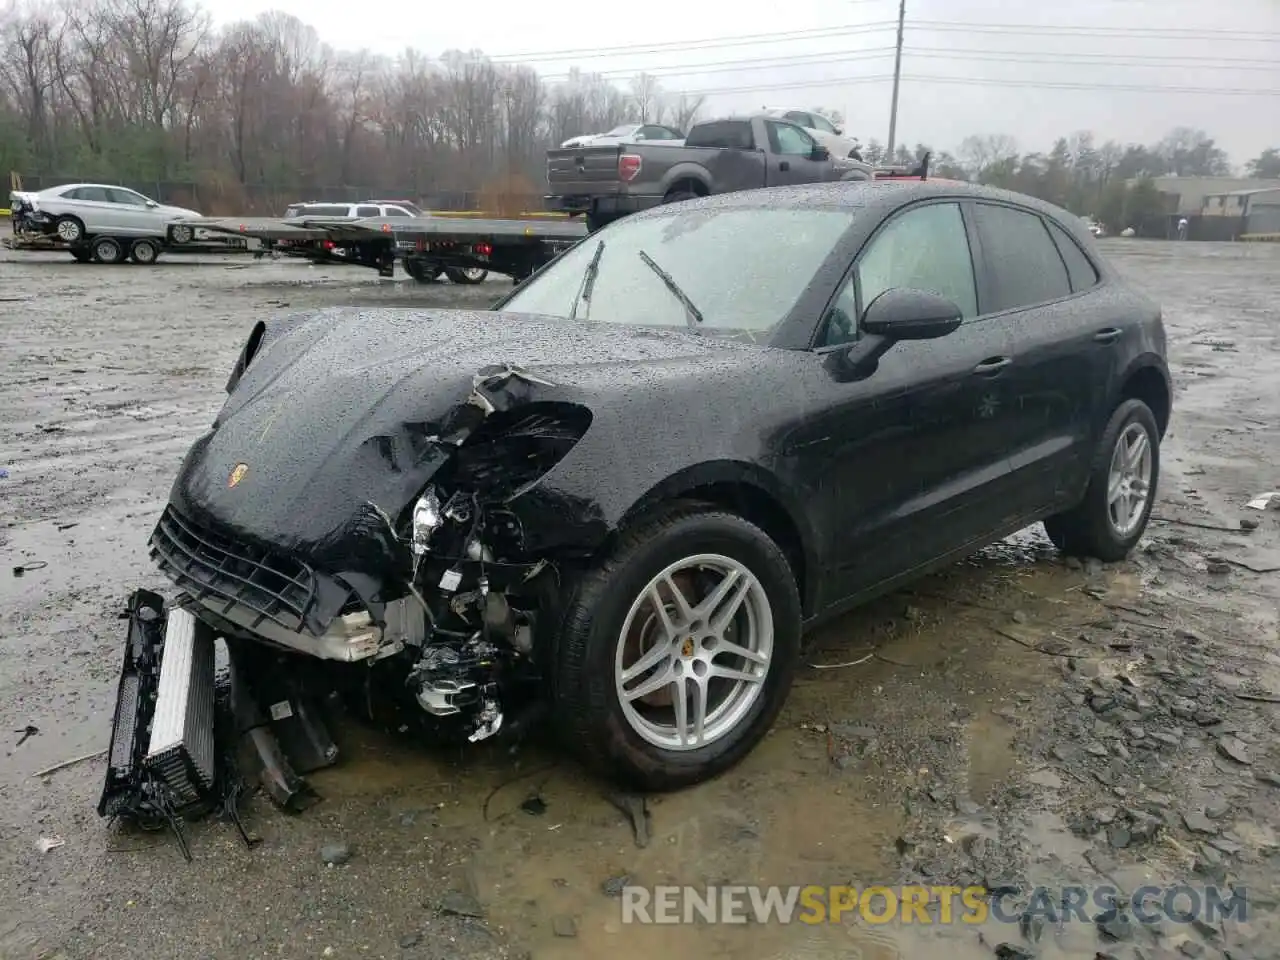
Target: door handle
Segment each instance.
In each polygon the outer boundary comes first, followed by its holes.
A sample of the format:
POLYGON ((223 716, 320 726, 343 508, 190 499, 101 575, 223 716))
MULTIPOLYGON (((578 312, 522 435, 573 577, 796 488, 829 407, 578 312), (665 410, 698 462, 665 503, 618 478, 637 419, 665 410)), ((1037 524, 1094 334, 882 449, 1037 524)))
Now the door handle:
POLYGON ((790 166, 789 161, 780 161, 779 166, 779 171, 790 171, 790 166))
POLYGON ((1012 362, 1010 358, 1006 357, 994 357, 983 361, 974 368, 973 373, 980 376, 989 377, 993 377, 997 375, 1002 371, 1012 362))
POLYGON ((1106 328, 1098 332, 1094 336, 1094 341, 1103 344, 1110 344, 1116 342, 1120 337, 1122 333, 1120 329, 1112 327, 1113 328, 1106 328))

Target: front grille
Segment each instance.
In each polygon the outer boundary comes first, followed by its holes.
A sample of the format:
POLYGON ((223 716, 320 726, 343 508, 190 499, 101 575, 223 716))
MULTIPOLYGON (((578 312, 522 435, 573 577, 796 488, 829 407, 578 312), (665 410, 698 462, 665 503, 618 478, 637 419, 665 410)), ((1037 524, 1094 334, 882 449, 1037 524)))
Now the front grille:
POLYGON ((316 595, 316 574, 306 564, 270 551, 240 543, 215 530, 196 524, 168 505, 162 515, 149 543, 152 558, 166 575, 204 604, 227 614, 238 608, 252 619, 243 624, 251 630, 268 620, 290 631, 301 631, 316 595))

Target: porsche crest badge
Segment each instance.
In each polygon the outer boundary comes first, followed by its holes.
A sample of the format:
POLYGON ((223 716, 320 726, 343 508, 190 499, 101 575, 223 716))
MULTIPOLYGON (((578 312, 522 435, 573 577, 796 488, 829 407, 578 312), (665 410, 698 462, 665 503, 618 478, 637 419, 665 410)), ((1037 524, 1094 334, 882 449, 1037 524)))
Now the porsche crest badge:
POLYGON ((228 488, 234 488, 239 484, 247 473, 248 469, 248 465, 244 463, 239 463, 233 469, 230 474, 228 481, 228 488))

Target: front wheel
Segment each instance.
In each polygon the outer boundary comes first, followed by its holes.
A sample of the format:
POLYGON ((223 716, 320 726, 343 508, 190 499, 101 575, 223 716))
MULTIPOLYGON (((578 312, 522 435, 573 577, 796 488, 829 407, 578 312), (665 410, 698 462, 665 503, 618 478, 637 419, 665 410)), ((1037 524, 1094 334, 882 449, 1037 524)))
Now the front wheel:
POLYGON ((175 244, 181 245, 190 243, 194 237, 194 231, 192 227, 181 225, 176 225, 171 228, 170 233, 171 241, 175 244))
POLYGON ((712 778, 736 764, 759 743, 772 725, 789 691, 797 659, 801 629, 801 609, 796 583, 786 556, 762 530, 740 517, 706 506, 687 504, 674 507, 623 536, 607 557, 577 582, 567 607, 556 666, 556 713, 568 743, 594 767, 641 790, 670 790, 712 778))
POLYGON ((76 244, 83 241, 85 234, 84 224, 77 218, 73 216, 63 216, 58 218, 55 224, 56 234, 60 240, 68 244, 76 244))
POLYGON ((1104 432, 1092 465, 1084 499, 1073 509, 1044 520, 1044 527, 1051 541, 1065 554, 1096 558, 1106 562, 1116 562, 1126 557, 1144 533, 1154 504, 1159 474, 1159 430, 1150 408, 1140 400, 1130 399, 1121 403, 1113 413, 1104 432))

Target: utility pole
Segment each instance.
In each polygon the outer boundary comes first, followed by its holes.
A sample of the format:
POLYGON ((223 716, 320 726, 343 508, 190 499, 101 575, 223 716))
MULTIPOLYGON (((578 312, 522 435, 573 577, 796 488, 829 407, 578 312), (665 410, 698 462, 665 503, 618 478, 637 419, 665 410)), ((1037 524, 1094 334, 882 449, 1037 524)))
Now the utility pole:
POLYGON ((896 130, 898 109, 904 36, 905 8, 906 0, 899 0, 899 5, 895 61, 890 120, 887 147, 888 163, 892 163, 895 149, 896 130))

